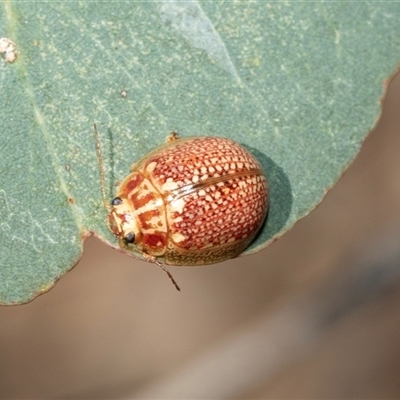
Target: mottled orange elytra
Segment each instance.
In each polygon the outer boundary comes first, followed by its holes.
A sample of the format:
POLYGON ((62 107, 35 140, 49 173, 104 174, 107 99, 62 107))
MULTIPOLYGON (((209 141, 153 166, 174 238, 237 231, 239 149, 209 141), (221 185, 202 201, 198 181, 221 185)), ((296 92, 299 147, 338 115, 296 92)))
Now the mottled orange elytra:
POLYGON ((108 221, 110 229, 119 240, 121 247, 141 252, 154 262, 160 256, 166 264, 178 266, 201 265, 216 263, 238 256, 250 243, 260 228, 266 216, 268 205, 268 192, 267 181, 260 164, 253 155, 237 143, 229 139, 217 137, 196 137, 180 138, 174 133, 167 138, 167 142, 149 153, 131 166, 131 172, 121 183, 109 208, 108 221))

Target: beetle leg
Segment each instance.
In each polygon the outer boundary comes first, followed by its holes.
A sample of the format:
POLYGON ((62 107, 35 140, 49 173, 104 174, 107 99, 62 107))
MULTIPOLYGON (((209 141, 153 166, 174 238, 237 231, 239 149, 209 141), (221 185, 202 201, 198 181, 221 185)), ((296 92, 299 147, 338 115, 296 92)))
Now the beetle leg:
POLYGON ((122 249, 127 250, 129 250, 129 248, 125 241, 121 238, 119 238, 119 245, 122 249))
POLYGON ((179 139, 178 133, 176 131, 172 131, 166 138, 166 142, 171 142, 175 140, 179 139))

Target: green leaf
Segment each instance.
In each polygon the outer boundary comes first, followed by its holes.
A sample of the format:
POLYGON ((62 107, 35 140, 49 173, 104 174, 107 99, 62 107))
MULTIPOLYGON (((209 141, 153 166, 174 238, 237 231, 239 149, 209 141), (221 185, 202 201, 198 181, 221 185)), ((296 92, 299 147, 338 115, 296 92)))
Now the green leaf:
POLYGON ((352 160, 379 116, 385 80, 393 73, 399 61, 400 39, 400 4, 395 2, 271 2, 260 1, 224 2, 191 1, 127 2, 26 2, 9 0, 2 3, 0 18, 0 37, 7 37, 15 43, 19 57, 12 63, 0 58, 1 111, 0 119, 0 302, 7 304, 24 303, 51 287, 55 280, 71 268, 81 256, 83 239, 93 233, 118 247, 105 222, 106 214, 101 197, 99 171, 93 134, 93 122, 97 123, 102 144, 108 196, 112 198, 115 182, 124 178, 133 162, 164 141, 168 133, 175 129, 182 136, 216 135, 233 138, 255 153, 263 164, 269 180, 271 199, 267 224, 248 252, 263 248, 316 206, 352 160))

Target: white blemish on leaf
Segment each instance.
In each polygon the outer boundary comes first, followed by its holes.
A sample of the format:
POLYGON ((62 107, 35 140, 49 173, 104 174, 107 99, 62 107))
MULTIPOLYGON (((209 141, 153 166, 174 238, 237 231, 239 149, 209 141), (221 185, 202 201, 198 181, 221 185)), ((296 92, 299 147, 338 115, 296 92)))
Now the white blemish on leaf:
POLYGON ((220 67, 229 73, 239 82, 241 81, 239 76, 229 55, 226 47, 221 37, 207 16, 202 9, 198 1, 185 1, 165 0, 161 2, 160 9, 161 19, 166 25, 171 27, 180 34, 195 47, 204 50, 213 61, 220 67))
POLYGON ((30 210, 21 211, 22 206, 15 198, 12 204, 13 210, 5 192, 2 188, 0 191, 0 218, 1 216, 0 228, 5 236, 12 242, 20 242, 34 250, 36 252, 42 252, 44 242, 45 243, 57 244, 58 242, 53 239, 60 227, 56 218, 49 218, 45 220, 39 220, 35 219, 30 210))
POLYGON ((17 56, 16 44, 9 39, 7 38, 2 37, 4 38, 0 38, 0 53, 3 54, 6 61, 11 63, 14 62, 17 56))

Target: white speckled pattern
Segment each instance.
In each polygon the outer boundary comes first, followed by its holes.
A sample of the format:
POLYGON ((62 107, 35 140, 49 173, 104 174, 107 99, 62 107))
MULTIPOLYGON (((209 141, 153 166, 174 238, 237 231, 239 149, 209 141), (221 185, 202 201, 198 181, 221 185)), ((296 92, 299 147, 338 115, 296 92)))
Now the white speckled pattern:
MULTIPOLYGON (((232 140, 214 137, 175 139, 148 154, 132 167, 135 172, 126 178, 121 185, 117 196, 127 201, 135 202, 134 195, 145 210, 148 206, 143 201, 145 197, 154 202, 154 197, 149 196, 148 188, 143 188, 143 196, 140 195, 141 187, 131 183, 131 177, 141 175, 144 183, 147 179, 156 190, 155 198, 162 197, 164 210, 159 210, 164 216, 166 210, 167 236, 164 252, 165 259, 168 264, 183 265, 209 264, 235 257, 243 251, 254 237, 265 218, 268 206, 268 195, 267 182, 259 163, 248 151, 232 140)), ((145 214, 132 209, 132 213, 140 216, 139 225, 149 233, 159 234, 155 223, 157 211, 148 214, 149 221, 145 220, 145 214)), ((161 254, 160 246, 157 251, 157 257, 161 254)), ((127 219, 126 215, 120 215, 120 219, 127 219)), ((141 243, 134 243, 142 249, 141 243)), ((147 252, 151 253, 151 249, 147 248, 147 252)))

